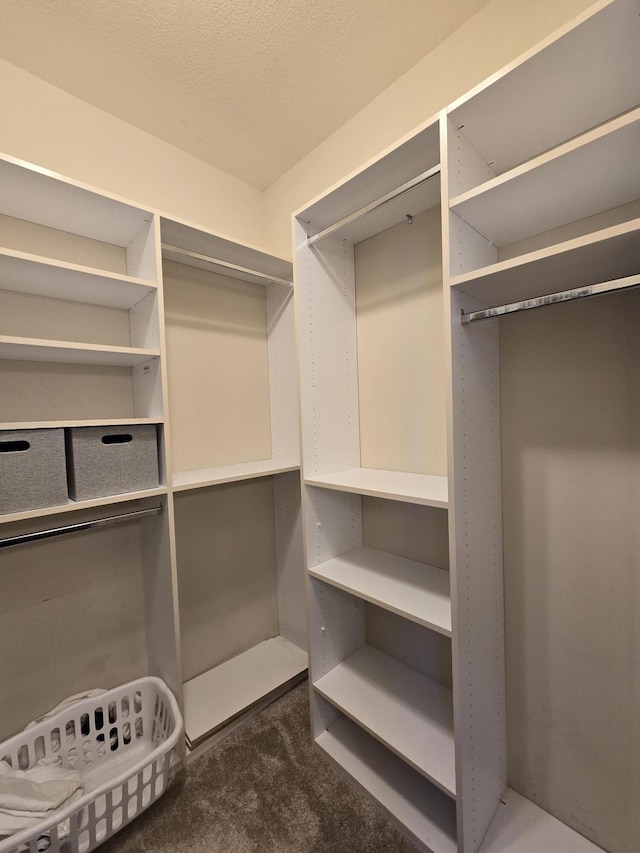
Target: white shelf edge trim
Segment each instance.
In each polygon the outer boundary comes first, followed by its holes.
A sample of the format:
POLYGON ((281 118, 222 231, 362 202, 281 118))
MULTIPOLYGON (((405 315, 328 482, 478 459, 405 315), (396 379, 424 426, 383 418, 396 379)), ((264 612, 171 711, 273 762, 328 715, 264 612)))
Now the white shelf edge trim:
POLYGON ((429 565, 365 546, 347 552, 309 569, 309 574, 315 578, 359 597, 446 636, 451 637, 451 609, 449 572, 429 565))
POLYGON ((330 474, 305 476, 305 485, 331 489, 442 508, 448 508, 448 490, 447 477, 441 476, 362 468, 358 468, 330 474))

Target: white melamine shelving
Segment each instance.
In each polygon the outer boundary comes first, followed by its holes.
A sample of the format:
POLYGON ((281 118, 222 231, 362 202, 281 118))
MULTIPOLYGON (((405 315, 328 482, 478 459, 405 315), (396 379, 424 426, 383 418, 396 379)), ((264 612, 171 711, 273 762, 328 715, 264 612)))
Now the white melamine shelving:
POLYGON ((96 344, 92 345, 74 342, 60 341, 48 341, 10 336, 0 336, 0 358, 12 360, 57 363, 87 364, 121 366, 134 366, 160 356, 159 351, 129 347, 111 347, 96 344))
POLYGON ((299 340, 303 493, 309 590, 311 700, 315 742, 341 769, 376 800, 423 849, 455 851, 456 823, 453 700, 450 685, 452 620, 449 575, 444 564, 438 569, 427 556, 433 533, 446 520, 448 497, 444 442, 444 403, 436 395, 445 382, 435 366, 443 361, 436 342, 442 340, 439 135, 438 121, 431 121, 296 214, 296 304, 299 340), (366 541, 378 524, 391 538, 382 543, 366 541), (409 529, 416 531, 414 550, 408 550, 409 529))
POLYGON ((0 515, 0 524, 6 524, 31 520, 59 514, 110 506, 125 502, 149 498, 166 496, 168 490, 164 487, 116 494, 90 500, 76 501, 69 499, 69 503, 19 512, 0 515))
POLYGON ((536 297, 577 287, 582 287, 633 275, 637 269, 637 258, 640 253, 640 219, 634 219, 615 226, 597 231, 589 235, 570 240, 466 273, 450 277, 450 285, 490 306, 536 297))
POLYGON ((278 689, 305 673, 308 665, 306 653, 282 637, 276 637, 262 642, 211 670, 186 682, 184 686, 185 718, 185 732, 190 748, 194 749, 205 739, 278 689))
POLYGON ((363 468, 357 468, 326 475, 313 475, 305 477, 305 484, 330 489, 436 507, 446 508, 448 504, 447 485, 447 477, 441 476, 363 468))
POLYGON ((442 569, 372 548, 364 546, 340 555, 309 569, 310 575, 444 635, 451 636, 451 610, 449 573, 442 569))
POLYGON ((315 742, 325 755, 329 758, 381 806, 390 817, 399 820, 415 843, 435 853, 457 853, 455 802, 344 716, 337 720, 317 737, 315 742))
MULTIPOLYGON (((455 102, 447 111, 453 126, 461 129, 463 147, 457 153, 456 169, 449 175, 451 196, 456 195, 487 179, 488 163, 494 174, 499 175, 579 135, 637 107, 639 102, 640 70, 637 48, 639 33, 637 0, 603 0, 523 56, 455 102), (479 159, 485 164, 475 172, 468 166, 479 159)), ((458 142, 452 139, 452 146, 457 149, 458 142)))
POLYGON ((2 430, 61 429, 76 427, 158 425, 159 487, 1 515, 4 577, 10 579, 3 590, 4 609, 0 624, 1 647, 10 650, 17 620, 31 619, 30 633, 33 640, 14 656, 20 667, 20 679, 8 677, 0 716, 5 726, 16 728, 21 720, 13 709, 19 707, 24 720, 34 718, 93 679, 98 659, 104 688, 147 674, 161 677, 179 698, 181 690, 174 617, 176 603, 173 585, 171 499, 166 485, 168 472, 162 296, 159 280, 159 221, 156 213, 11 157, 0 157, 0 216, 2 220, 0 255, 0 291, 2 326, 0 340, 0 396, 2 400, 2 430), (90 521, 110 522, 92 529, 90 521), (136 518, 136 512, 148 510, 154 513, 136 518), (20 537, 36 535, 26 543, 20 537))
POLYGON ((633 111, 519 167, 452 199, 450 209, 499 248, 523 239, 626 204, 640 198, 640 167, 637 156, 640 145, 640 110, 633 111), (621 170, 620 163, 628 164, 628 168, 621 170))
POLYGON ((179 589, 186 734, 190 749, 202 748, 219 729, 305 672, 308 665, 305 643, 298 438, 293 315, 292 267, 289 262, 190 225, 161 217, 163 272, 167 319, 167 344, 174 469, 170 479, 176 510, 177 581, 179 589))
POLYGON ((0 287, 7 290, 54 298, 119 308, 131 308, 146 296, 155 292, 158 285, 144 279, 90 268, 16 251, 0 249, 0 287))
POLYGON ((446 793, 455 797, 455 780, 452 695, 450 691, 390 657, 369 646, 363 646, 324 676, 313 683, 315 690, 446 793))
POLYGON ((173 492, 207 487, 261 477, 285 473, 299 470, 299 460, 283 460, 270 458, 265 460, 260 460, 181 472, 173 472, 173 492))

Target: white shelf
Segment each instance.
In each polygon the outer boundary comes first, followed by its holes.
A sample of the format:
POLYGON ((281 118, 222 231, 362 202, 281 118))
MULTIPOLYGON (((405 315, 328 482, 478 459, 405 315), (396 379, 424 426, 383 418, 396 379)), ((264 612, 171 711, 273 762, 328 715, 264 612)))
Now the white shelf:
POLYGON ((278 636, 262 642, 224 663, 184 684, 184 705, 185 733, 191 748, 195 747, 207 737, 277 689, 306 671, 308 664, 306 653, 282 637, 278 636))
POLYGON ((446 636, 451 636, 450 576, 448 572, 430 565, 364 546, 348 552, 309 569, 310 575, 446 636))
POLYGON ((90 509, 114 504, 166 495, 167 491, 165 487, 157 488, 108 496, 82 501, 70 501, 65 504, 0 515, 0 524, 4 524, 44 517, 61 513, 74 512, 79 510, 90 509))
POLYGON ((637 3, 633 0, 618 0, 614 3, 602 3, 603 8, 594 15, 590 9, 554 35, 453 104, 449 111, 452 120, 496 173, 500 174, 529 159, 537 153, 547 150, 638 105, 640 101, 640 66, 637 49, 639 25, 637 3))
POLYGON ((337 490, 406 502, 443 508, 448 507, 448 495, 447 478, 443 476, 420 474, 364 468, 357 468, 325 475, 313 475, 304 479, 305 485, 337 490))
POLYGON ((437 853, 456 853, 456 815, 455 802, 382 746, 344 716, 319 735, 315 743, 336 765, 350 775, 361 788, 378 802, 393 819, 403 826, 416 842, 437 853))
POLYGON ((199 469, 182 472, 174 472, 173 477, 173 492, 206 487, 284 473, 299 470, 299 462, 292 460, 272 459, 267 459, 216 467, 199 469))
POLYGON ((499 248, 523 239, 628 203, 640 198, 640 164, 637 153, 640 148, 640 108, 542 155, 523 165, 452 199, 449 208, 499 248), (621 164, 629 164, 629 168, 623 168, 621 164))
POLYGON ((163 423, 163 418, 152 417, 154 418, 132 418, 110 419, 73 419, 53 421, 31 421, 9 422, 0 422, 0 431, 5 430, 9 431, 35 429, 47 429, 77 427, 86 427, 97 426, 101 427, 114 426, 125 426, 151 424, 155 425, 159 425, 163 423))
MULTIPOLYGON (((162 243, 210 258, 258 272, 261 276, 254 276, 248 273, 222 266, 217 271, 226 276, 260 284, 264 284, 263 276, 271 276, 289 282, 293 281, 293 267, 290 261, 270 255, 254 247, 232 241, 224 236, 205 231, 191 224, 162 216, 160 220, 162 239, 162 243)), ((187 255, 175 253, 167 248, 163 248, 163 257, 168 260, 174 260, 179 263, 200 269, 212 270, 212 264, 187 255)))
POLYGON ((0 288, 7 290, 90 304, 129 309, 149 294, 157 290, 157 286, 146 280, 134 277, 109 273, 90 268, 5 249, 0 249, 0 288))
POLYGON ((538 297, 563 290, 591 285, 628 276, 637 272, 640 253, 640 218, 596 232, 586 237, 581 237, 453 277, 450 282, 451 286, 463 291, 492 307, 509 302, 538 297))
POLYGON ((554 853, 602 853, 602 849, 591 842, 540 808, 511 789, 507 789, 498 808, 480 849, 479 853, 541 853, 541 851, 554 851, 554 853))
POLYGON ((119 246, 126 247, 152 218, 151 213, 107 194, 96 192, 87 187, 49 171, 10 157, 2 157, 0 161, 0 184, 3 190, 0 213, 20 219, 119 246))
POLYGON ((160 355, 159 350, 124 347, 111 347, 102 345, 7 336, 2 335, 0 339, 0 359, 41 362, 88 364, 116 366, 134 366, 145 362, 160 355))
POLYGON ((455 774, 453 724, 453 703, 451 691, 370 646, 365 645, 313 684, 315 690, 446 793, 455 797, 455 774))

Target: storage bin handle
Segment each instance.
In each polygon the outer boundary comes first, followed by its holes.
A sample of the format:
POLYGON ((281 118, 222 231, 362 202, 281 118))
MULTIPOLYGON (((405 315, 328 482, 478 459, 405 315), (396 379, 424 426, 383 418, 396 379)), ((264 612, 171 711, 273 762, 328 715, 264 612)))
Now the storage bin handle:
POLYGON ((123 434, 116 434, 104 435, 101 439, 102 443, 106 445, 127 443, 131 442, 133 437, 131 433, 127 433, 123 434))
POLYGON ((23 440, 10 440, 8 441, 0 441, 0 453, 23 452, 30 448, 30 442, 23 440))

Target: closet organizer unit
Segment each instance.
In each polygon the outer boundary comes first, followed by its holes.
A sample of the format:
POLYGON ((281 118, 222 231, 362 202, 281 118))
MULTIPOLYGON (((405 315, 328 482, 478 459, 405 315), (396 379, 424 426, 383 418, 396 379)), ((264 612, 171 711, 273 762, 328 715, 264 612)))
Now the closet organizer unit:
POLYGON ((440 212, 439 135, 435 120, 295 215, 296 297, 300 360, 304 525, 309 585, 310 659, 313 735, 317 747, 396 819, 416 842, 447 851, 456 850, 456 795, 451 658, 452 627, 448 559, 444 356, 440 212))
POLYGON ((170 407, 172 414, 172 486, 175 508, 177 575, 179 588, 185 724, 188 746, 193 750, 236 716, 304 676, 307 668, 303 562, 300 505, 298 414, 291 263, 183 223, 161 218, 170 407))
POLYGON ((61 429, 73 427, 153 425, 157 426, 160 484, 157 488, 78 501, 65 500, 60 505, 6 512, 0 516, 2 555, 0 636, 2 649, 2 737, 24 726, 26 713, 41 714, 65 696, 93 686, 109 686, 148 674, 161 676, 174 691, 178 688, 175 664, 175 637, 171 618, 171 574, 166 507, 161 303, 158 281, 159 253, 158 226, 153 213, 9 157, 0 160, 0 431, 61 429), (80 526, 87 532, 52 537, 50 532, 80 526))
POLYGON ((637 635, 637 560, 632 533, 637 527, 636 378, 639 370, 632 323, 637 311, 637 292, 619 293, 640 285, 640 4, 635 0, 599 3, 575 22, 453 105, 443 117, 442 140, 445 266, 451 309, 452 405, 450 488, 452 563, 457 603, 455 706, 460 849, 466 851, 624 851, 637 846, 639 768, 637 635), (581 297, 617 291, 616 295, 567 304, 581 297))

